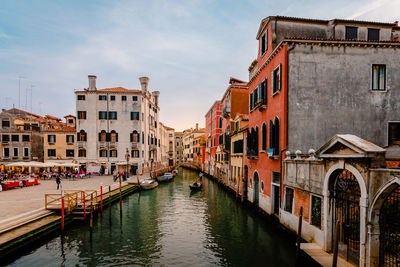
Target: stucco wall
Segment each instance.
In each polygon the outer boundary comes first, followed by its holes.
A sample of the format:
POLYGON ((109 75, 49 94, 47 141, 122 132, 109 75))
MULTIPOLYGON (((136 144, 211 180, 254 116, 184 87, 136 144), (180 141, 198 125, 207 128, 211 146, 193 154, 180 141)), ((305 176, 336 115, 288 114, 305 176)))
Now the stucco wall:
POLYGON ((400 121, 400 116, 398 112, 400 105, 400 67, 398 63, 400 59, 400 52, 392 48, 317 46, 296 45, 289 53, 289 71, 288 79, 289 85, 288 112, 288 149, 292 151, 299 149, 304 152, 311 148, 317 149, 336 134, 353 134, 359 136, 380 146, 387 146, 387 129, 388 121, 400 121), (386 91, 371 91, 372 73, 372 64, 386 64, 386 91))

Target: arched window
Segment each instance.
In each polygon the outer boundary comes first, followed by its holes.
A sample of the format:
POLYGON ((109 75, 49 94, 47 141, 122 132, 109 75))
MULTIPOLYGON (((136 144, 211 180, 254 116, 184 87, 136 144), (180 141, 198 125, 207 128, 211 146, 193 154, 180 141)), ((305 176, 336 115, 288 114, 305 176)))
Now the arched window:
POLYGON ((112 130, 110 134, 110 141, 113 142, 118 142, 118 132, 117 134, 115 130, 112 130))
POLYGON ((107 134, 105 130, 102 130, 99 134, 99 141, 102 142, 106 142, 107 138, 107 134))
POLYGON ((267 128, 266 123, 263 123, 262 128, 262 150, 265 151, 266 151, 267 143, 267 128))
POLYGON ((134 131, 130 134, 130 141, 135 143, 140 142, 140 135, 136 130, 134 131))
POLYGON ((87 141, 87 135, 85 131, 83 130, 81 130, 81 131, 77 133, 77 137, 78 141, 87 141))

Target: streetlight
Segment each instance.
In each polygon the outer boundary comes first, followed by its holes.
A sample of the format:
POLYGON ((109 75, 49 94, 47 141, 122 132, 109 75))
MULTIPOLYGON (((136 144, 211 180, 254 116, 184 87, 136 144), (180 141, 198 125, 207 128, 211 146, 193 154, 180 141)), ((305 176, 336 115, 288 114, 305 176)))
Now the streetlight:
POLYGON ((128 148, 126 150, 125 158, 127 162, 126 167, 126 176, 124 177, 128 178, 129 177, 129 173, 128 168, 130 156, 128 148))

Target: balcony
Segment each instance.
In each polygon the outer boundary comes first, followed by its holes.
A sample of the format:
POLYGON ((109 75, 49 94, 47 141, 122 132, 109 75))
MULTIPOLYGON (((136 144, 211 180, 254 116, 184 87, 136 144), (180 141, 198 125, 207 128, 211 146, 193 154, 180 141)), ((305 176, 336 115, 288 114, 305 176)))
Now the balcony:
POLYGON ((77 141, 77 145, 79 148, 84 147, 86 147, 87 143, 86 145, 86 141, 77 141))
POLYGON ((114 148, 117 147, 117 142, 113 141, 115 142, 109 142, 109 146, 110 148, 114 148))
POLYGON ((206 153, 210 153, 210 148, 208 146, 205 150, 206 153))
POLYGON ((157 145, 156 145, 153 144, 149 146, 150 150, 151 151, 153 151, 157 150, 157 145))
POLYGON ((106 148, 107 146, 107 142, 100 141, 99 143, 98 141, 98 147, 101 148, 106 148))
POLYGON ((9 145, 10 142, 8 141, 3 140, 1 143, 3 144, 1 145, 9 145))
POLYGON ((138 148, 138 142, 131 142, 131 148, 133 149, 134 148, 138 148))
POLYGON ((223 109, 223 117, 227 118, 230 117, 230 113, 231 111, 230 106, 225 106, 223 109))

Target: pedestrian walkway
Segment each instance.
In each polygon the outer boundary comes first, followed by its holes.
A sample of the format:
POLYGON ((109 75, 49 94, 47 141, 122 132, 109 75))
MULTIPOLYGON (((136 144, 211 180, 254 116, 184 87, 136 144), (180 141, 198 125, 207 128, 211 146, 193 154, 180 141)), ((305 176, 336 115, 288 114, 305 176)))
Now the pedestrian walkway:
MULTIPOLYGON (((57 186, 55 180, 40 180, 40 185, 9 190, 0 192, 0 226, 4 224, 14 217, 18 218, 24 214, 28 214, 35 211, 39 212, 44 209, 45 202, 44 194, 53 194, 61 192, 56 190, 57 186)), ((64 190, 98 190, 100 186, 107 187, 119 181, 113 181, 113 176, 93 176, 77 180, 62 179, 62 185, 64 190)), ((133 176, 128 179, 128 182, 135 183, 137 182, 137 176, 133 176)), ((139 176, 139 180, 141 181, 149 177, 149 174, 145 175, 139 176)))
MULTIPOLYGON (((301 243, 300 248, 311 257, 318 263, 322 266, 325 267, 330 267, 332 266, 333 258, 333 254, 330 254, 325 251, 319 246, 315 243, 301 243)), ((338 267, 355 267, 357 266, 347 261, 340 257, 338 257, 337 264, 338 267)))

